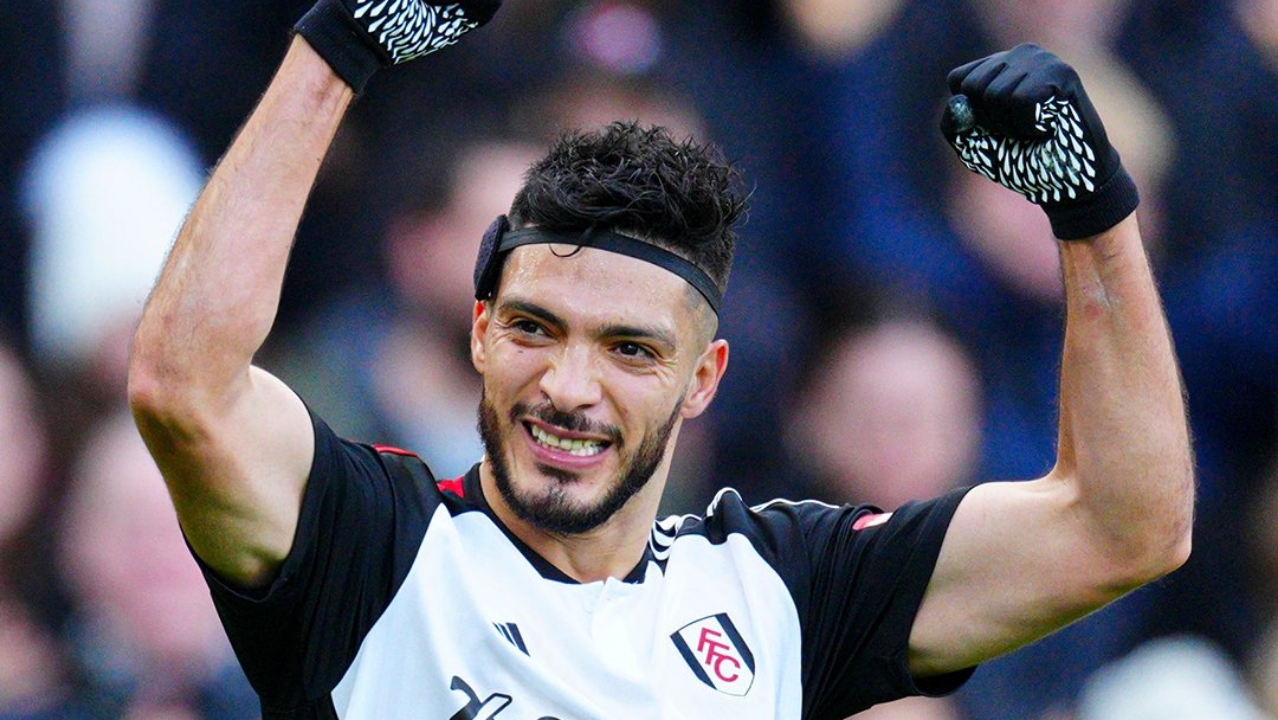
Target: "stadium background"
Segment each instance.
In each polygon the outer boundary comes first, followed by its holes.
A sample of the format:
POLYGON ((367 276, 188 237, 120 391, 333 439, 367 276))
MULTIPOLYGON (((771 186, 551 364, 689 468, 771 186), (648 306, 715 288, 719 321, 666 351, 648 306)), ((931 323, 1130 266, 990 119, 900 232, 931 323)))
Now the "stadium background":
MULTIPOLYGON (((882 718, 1263 718, 1278 715, 1278 410, 1278 0, 1176 0, 713 0, 510 0, 494 22, 452 50, 375 77, 338 138, 299 233, 275 333, 259 361, 288 380, 344 434, 418 449, 441 475, 461 473, 477 456, 473 417, 478 385, 465 357, 470 267, 480 231, 508 203, 522 165, 563 129, 634 117, 718 142, 740 165, 754 197, 722 319, 733 365, 711 415, 685 431, 667 509, 696 512, 720 485, 737 486, 749 500, 804 496, 892 505, 963 483, 1039 476, 1052 465, 1061 309, 1054 245, 1036 208, 963 172, 935 129, 949 68, 1021 41, 1037 41, 1078 67, 1143 195, 1141 218, 1160 279, 1188 390, 1201 479, 1195 553, 1186 569, 1053 637, 986 666, 955 699, 881 710, 882 718)), ((123 371, 129 331, 183 212, 268 81, 306 0, 6 0, 0 25, 0 489, 0 718, 254 718, 257 706, 230 658, 153 469, 123 413, 123 371)))

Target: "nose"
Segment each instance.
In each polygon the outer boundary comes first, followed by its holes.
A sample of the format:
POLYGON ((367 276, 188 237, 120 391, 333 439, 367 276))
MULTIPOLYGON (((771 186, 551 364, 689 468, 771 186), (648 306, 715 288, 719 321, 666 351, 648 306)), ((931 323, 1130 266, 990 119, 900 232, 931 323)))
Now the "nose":
POLYGON ((580 344, 572 344, 563 347, 553 358, 540 379, 540 389, 558 411, 568 412, 600 403, 602 392, 597 361, 590 349, 580 344))

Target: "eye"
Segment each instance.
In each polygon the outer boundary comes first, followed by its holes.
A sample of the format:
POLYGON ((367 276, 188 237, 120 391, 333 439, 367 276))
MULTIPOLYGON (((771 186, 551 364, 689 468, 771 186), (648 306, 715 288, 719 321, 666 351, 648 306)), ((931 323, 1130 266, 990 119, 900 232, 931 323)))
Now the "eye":
POLYGON ((527 335, 537 335, 544 334, 544 330, 541 325, 534 321, 526 318, 517 318, 509 323, 509 327, 518 332, 527 335))
POLYGON ((615 349, 617 353, 627 358, 640 359, 647 359, 655 357, 655 354, 648 348, 638 343, 632 342, 623 342, 616 345, 615 349))

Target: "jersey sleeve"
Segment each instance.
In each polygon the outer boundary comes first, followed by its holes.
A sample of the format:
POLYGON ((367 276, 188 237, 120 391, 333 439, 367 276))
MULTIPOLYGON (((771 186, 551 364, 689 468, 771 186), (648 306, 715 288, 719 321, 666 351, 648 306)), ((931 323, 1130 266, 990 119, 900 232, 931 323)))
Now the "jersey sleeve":
POLYGON ((774 503, 752 510, 763 551, 790 589, 801 621, 803 656, 804 719, 838 720, 880 703, 912 695, 943 695, 954 691, 970 677, 973 669, 938 677, 918 680, 908 670, 908 644, 913 622, 933 572, 949 523, 967 489, 961 489, 930 501, 910 503, 889 514, 868 506, 832 506, 819 503, 774 503))
POLYGON ((411 566, 431 513, 441 500, 430 473, 417 457, 404 457, 340 439, 320 418, 313 416, 315 451, 292 547, 274 583, 260 591, 245 591, 228 585, 201 562, 218 611, 240 663, 260 698, 266 718, 303 716, 313 704, 327 702, 328 695, 344 675, 365 636, 394 596, 411 566), (408 473, 395 465, 414 468, 408 473))

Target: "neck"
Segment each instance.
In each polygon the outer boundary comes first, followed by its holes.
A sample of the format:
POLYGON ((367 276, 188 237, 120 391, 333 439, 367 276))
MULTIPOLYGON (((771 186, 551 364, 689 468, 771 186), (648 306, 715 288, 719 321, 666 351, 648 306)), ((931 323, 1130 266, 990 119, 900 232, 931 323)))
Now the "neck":
POLYGON ((627 576, 643 558, 668 472, 668 459, 662 463, 650 481, 614 515, 600 526, 580 534, 563 534, 547 531, 519 517, 498 490, 489 460, 485 458, 480 467, 481 488, 490 508, 507 529, 541 557, 574 580, 584 583, 603 581, 609 578, 621 579, 627 576))

